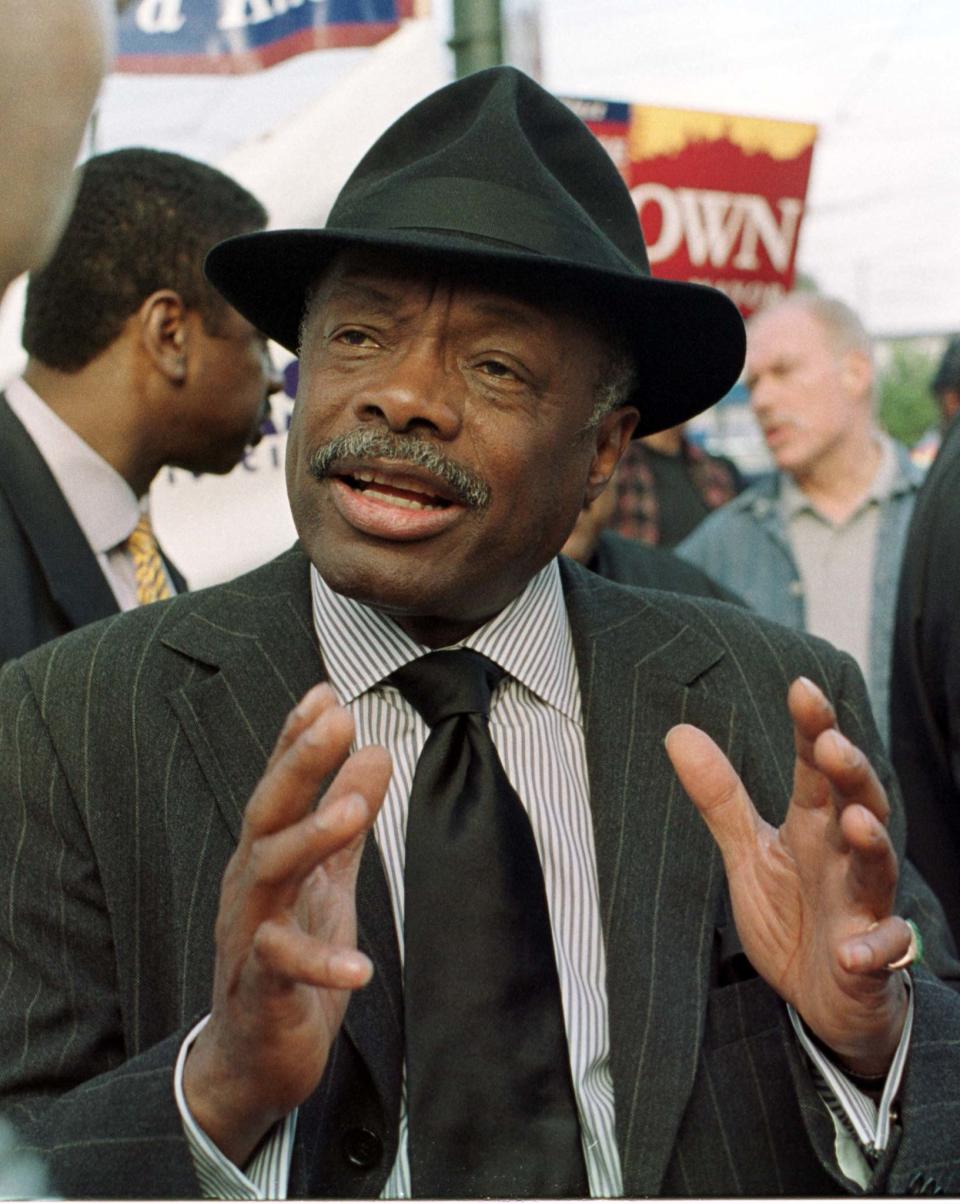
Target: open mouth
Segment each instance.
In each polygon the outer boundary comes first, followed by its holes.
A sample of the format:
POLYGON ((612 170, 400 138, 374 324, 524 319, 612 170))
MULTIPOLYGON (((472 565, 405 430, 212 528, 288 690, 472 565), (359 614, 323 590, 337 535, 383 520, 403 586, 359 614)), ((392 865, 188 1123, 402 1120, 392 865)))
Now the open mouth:
POLYGON ((424 483, 392 475, 388 476, 369 470, 357 469, 348 473, 336 474, 337 478, 369 500, 412 510, 446 510, 452 505, 451 500, 430 490, 424 483))
POLYGON ((405 466, 397 472, 393 467, 362 465, 355 462, 335 465, 329 475, 333 504, 350 527, 366 536, 389 541, 414 541, 436 537, 457 525, 468 510, 451 486, 427 471, 405 466))

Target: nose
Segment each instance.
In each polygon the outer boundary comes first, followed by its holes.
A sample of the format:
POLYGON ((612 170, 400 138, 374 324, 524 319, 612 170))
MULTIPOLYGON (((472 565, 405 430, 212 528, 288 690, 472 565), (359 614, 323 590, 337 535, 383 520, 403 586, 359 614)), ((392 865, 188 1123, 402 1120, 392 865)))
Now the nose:
POLYGON ((418 431, 442 439, 452 439, 460 429, 462 411, 457 396, 457 375, 445 362, 442 348, 435 339, 423 339, 394 354, 379 366, 380 370, 355 394, 355 406, 360 420, 382 422, 395 432, 418 431))

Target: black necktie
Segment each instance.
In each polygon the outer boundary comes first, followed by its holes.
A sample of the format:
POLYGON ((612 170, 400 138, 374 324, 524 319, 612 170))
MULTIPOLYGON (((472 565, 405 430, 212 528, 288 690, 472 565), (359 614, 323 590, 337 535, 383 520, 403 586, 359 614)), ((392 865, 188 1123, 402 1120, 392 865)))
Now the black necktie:
POLYGON ((486 657, 469 650, 433 652, 398 671, 390 678, 431 727, 413 779, 406 834, 404 968, 407 1091, 412 1192, 417 1197, 531 1197, 586 1196, 588 1190, 542 872, 529 819, 502 766, 488 731, 489 698, 504 672, 486 657))

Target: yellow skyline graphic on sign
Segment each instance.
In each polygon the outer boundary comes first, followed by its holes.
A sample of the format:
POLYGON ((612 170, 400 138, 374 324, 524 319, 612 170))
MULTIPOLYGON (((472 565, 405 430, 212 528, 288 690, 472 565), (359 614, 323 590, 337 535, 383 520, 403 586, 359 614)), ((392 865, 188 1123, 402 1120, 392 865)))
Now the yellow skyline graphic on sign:
POLYGON ((793 159, 814 143, 818 128, 815 124, 645 105, 631 105, 631 118, 629 130, 630 157, 634 160, 643 160, 662 155, 676 154, 693 141, 727 139, 747 153, 763 152, 777 159, 793 159))

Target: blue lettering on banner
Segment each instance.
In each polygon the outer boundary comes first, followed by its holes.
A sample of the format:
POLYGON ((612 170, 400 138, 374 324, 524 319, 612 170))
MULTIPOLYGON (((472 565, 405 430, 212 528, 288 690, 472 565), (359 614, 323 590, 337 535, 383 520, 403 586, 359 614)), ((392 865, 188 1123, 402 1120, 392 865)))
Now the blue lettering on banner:
POLYGON ((326 46, 367 45, 387 35, 400 19, 412 14, 412 0, 134 0, 118 20, 118 69, 123 70, 242 70, 269 64, 296 52, 326 46), (243 61, 239 68, 224 64, 232 57, 243 61))
POLYGON ((626 102, 564 97, 559 97, 583 122, 605 122, 627 124, 630 119, 630 104, 626 102))

